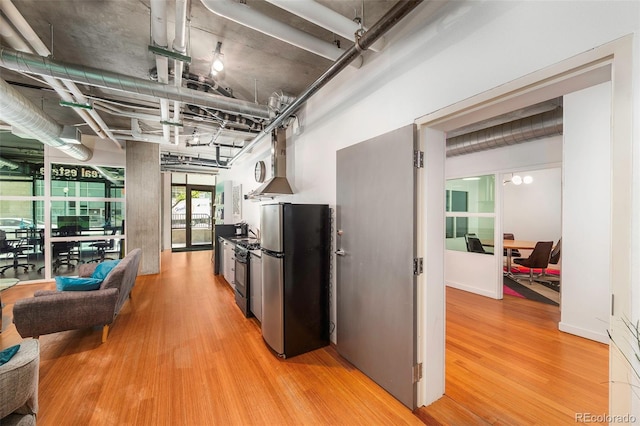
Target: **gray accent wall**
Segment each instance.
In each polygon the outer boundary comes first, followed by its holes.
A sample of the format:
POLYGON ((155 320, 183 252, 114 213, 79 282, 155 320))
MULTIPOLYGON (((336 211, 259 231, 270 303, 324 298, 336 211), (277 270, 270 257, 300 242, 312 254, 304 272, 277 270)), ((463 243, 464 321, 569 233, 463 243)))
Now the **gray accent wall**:
POLYGON ((127 252, 137 248, 142 248, 142 257, 140 265, 140 275, 160 273, 160 220, 161 192, 160 149, 159 144, 127 141, 126 150, 126 209, 125 230, 127 242, 127 252))

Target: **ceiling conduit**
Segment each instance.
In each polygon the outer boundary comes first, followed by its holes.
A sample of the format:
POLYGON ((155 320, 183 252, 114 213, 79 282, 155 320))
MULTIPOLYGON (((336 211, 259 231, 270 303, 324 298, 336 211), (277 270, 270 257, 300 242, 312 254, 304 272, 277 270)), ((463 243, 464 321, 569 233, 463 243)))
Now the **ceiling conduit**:
POLYGON ((0 78, 0 119, 5 122, 16 128, 21 132, 43 143, 58 149, 70 156, 82 161, 88 161, 92 156, 92 151, 83 145, 79 144, 70 144, 60 139, 63 128, 43 112, 34 106, 31 102, 5 81, 0 78))
MULTIPOLYGON (((51 56, 51 53, 10 0, 1 0, 0 5, 3 12, 24 38, 26 43, 22 39, 12 27, 1 16, 0 25, 0 31, 3 37, 8 41, 9 45, 18 50, 29 53, 35 52, 43 57, 51 56)), ((72 108, 92 129, 100 138, 104 139, 108 138, 118 146, 122 150, 122 145, 118 142, 106 124, 96 111, 79 108, 72 108)), ((75 96, 76 100, 70 95, 60 82, 50 77, 44 77, 45 82, 51 86, 61 98, 64 102, 88 104, 88 100, 72 82, 64 82, 64 86, 75 96)))
POLYGON ((247 144, 232 158, 228 161, 228 165, 232 165, 240 156, 246 153, 250 150, 267 135, 271 135, 271 132, 291 115, 295 113, 306 101, 350 64, 350 62, 360 55, 362 51, 366 50, 381 37, 403 18, 419 5, 424 0, 401 0, 394 5, 388 12, 356 41, 355 45, 348 50, 326 71, 287 107, 264 129, 252 140, 247 144))
POLYGON ((32 74, 52 77, 92 86, 132 93, 142 96, 146 96, 155 100, 163 98, 188 104, 192 104, 204 108, 211 108, 225 112, 263 119, 269 119, 268 107, 241 100, 170 85, 165 85, 139 78, 86 66, 70 64, 48 58, 41 57, 0 47, 0 66, 12 70, 32 74))
MULTIPOLYGON (((299 0, 295 1, 287 0, 265 0, 268 2, 287 11, 343 37, 351 41, 355 42, 355 35, 361 28, 359 24, 335 11, 318 3, 314 0, 299 0)), ((381 38, 369 48, 375 52, 381 51, 385 44, 384 38, 381 38)))
POLYGON ((561 107, 553 110, 473 132, 447 139, 446 144, 446 156, 448 157, 472 153, 511 145, 551 136, 562 135, 563 129, 563 112, 561 107))
MULTIPOLYGON (((250 8, 244 4, 238 3, 231 0, 201 0, 202 4, 209 10, 214 13, 225 18, 275 38, 333 61, 336 60, 345 52, 334 44, 319 39, 305 32, 292 27, 272 18, 266 16, 250 8)), ((362 57, 353 65, 357 67, 361 66, 362 62, 362 57)))

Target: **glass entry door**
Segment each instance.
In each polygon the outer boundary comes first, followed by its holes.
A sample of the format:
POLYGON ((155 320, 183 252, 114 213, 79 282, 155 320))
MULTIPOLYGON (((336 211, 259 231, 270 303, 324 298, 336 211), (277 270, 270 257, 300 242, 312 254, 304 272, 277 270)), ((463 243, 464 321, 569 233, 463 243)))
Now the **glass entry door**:
POLYGON ((172 185, 172 250, 199 250, 212 249, 213 233, 213 223, 212 219, 213 199, 214 192, 213 187, 192 185, 172 185))

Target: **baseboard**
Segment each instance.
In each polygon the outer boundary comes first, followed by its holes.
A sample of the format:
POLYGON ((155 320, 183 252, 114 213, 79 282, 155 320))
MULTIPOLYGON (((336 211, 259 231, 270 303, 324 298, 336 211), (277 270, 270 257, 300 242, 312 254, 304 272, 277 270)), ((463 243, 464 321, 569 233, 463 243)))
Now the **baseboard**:
POLYGON ((590 330, 568 324, 564 322, 559 322, 559 330, 564 332, 595 341, 606 344, 609 344, 610 340, 606 333, 600 333, 590 330))
POLYGON ((499 299, 496 293, 486 290, 457 283, 453 282, 446 282, 446 286, 447 286, 472 293, 487 297, 494 299, 499 299))

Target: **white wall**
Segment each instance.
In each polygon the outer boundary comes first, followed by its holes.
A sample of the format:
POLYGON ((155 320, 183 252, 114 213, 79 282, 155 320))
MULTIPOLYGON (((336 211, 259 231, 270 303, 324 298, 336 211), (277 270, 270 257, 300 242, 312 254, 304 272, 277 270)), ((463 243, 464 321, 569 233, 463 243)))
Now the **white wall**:
POLYGON ((562 232, 561 216, 562 210, 562 181, 560 168, 553 168, 549 169, 525 171, 517 173, 521 176, 530 175, 534 181, 530 184, 514 185, 510 183, 503 185, 503 211, 502 226, 503 231, 513 233, 517 239, 532 241, 553 241, 557 244, 562 232))
MULTIPOLYGON (((425 3, 387 36, 388 44, 381 54, 368 54, 361 69, 347 69, 314 96, 299 115, 304 131, 297 139, 288 159, 297 193, 282 199, 300 202, 323 202, 335 206, 335 152, 339 149, 411 123, 418 117, 431 113, 629 34, 640 31, 640 2, 463 2, 447 2, 432 16, 429 9, 440 4, 425 3)), ((235 180, 251 179, 254 161, 259 155, 243 158, 244 164, 239 164, 224 174, 235 180)), ((258 203, 243 206, 243 214, 253 218, 257 217, 258 203)), ((634 279, 636 304, 640 304, 639 284, 637 274, 634 279)), ((640 73, 636 69, 632 76, 636 87, 640 86, 640 73)), ((633 144, 640 152, 640 137, 637 132, 633 137, 633 144)), ((636 113, 633 117, 634 128, 640 127, 640 115, 636 113)), ((634 218, 636 226, 640 218, 636 203, 634 218)), ((394 207, 381 205, 389 210, 392 223, 394 207)), ((637 43, 634 64, 638 66, 637 43)))
POLYGON ((611 217, 611 179, 610 175, 611 159, 610 127, 611 115, 611 83, 606 83, 564 96, 564 174, 562 272, 562 304, 560 330, 608 343, 610 295, 611 217))

